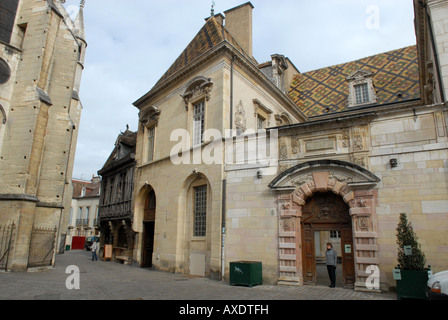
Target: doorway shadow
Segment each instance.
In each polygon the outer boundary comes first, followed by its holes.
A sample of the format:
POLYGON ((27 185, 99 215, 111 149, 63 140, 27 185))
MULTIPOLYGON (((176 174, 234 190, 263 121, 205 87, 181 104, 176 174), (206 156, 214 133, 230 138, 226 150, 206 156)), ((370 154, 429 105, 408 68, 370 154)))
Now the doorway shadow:
MULTIPOLYGON (((321 286, 329 286, 330 282, 330 280, 328 274, 327 267, 325 263, 318 263, 316 264, 316 268, 317 278, 316 285, 321 286)), ((344 287, 343 283, 342 272, 342 265, 338 264, 336 271, 336 287, 342 288, 344 287)))

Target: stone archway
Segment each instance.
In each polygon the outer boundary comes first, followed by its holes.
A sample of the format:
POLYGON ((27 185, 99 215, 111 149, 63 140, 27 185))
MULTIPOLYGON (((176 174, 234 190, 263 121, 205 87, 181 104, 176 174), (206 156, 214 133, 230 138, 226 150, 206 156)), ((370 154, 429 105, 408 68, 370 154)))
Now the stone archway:
POLYGON ((302 230, 301 226, 303 210, 307 200, 318 192, 331 192, 340 196, 349 207, 350 216, 352 220, 354 260, 355 264, 355 290, 366 290, 365 282, 368 275, 364 272, 368 266, 379 264, 375 212, 377 193, 374 187, 379 183, 380 179, 365 169, 347 162, 334 160, 311 161, 297 166, 282 173, 270 184, 270 188, 278 193, 279 231, 279 284, 304 285, 303 273, 302 248, 302 230))

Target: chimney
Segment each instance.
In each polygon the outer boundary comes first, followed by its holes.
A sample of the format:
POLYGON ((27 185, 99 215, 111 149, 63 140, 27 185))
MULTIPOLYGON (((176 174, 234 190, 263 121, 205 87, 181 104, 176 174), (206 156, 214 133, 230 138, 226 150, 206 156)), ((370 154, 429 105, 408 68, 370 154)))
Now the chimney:
POLYGON ((234 8, 228 10, 224 12, 225 16, 225 25, 226 29, 230 32, 235 39, 243 49, 251 58, 253 54, 252 49, 252 11, 254 8, 250 1, 246 3, 241 5, 234 8))

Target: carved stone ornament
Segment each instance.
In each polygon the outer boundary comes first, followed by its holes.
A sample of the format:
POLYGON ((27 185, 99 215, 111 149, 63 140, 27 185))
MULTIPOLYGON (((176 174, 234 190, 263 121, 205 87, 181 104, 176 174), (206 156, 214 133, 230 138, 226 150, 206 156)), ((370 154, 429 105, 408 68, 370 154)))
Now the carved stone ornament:
POLYGON ((300 153, 301 147, 300 138, 298 137, 292 139, 292 152, 293 154, 297 154, 300 153))
POLYGON ((353 142, 353 147, 354 151, 360 151, 364 150, 364 146, 363 137, 359 135, 358 135, 354 137, 353 142))
POLYGON ((310 175, 302 176, 302 177, 298 179, 293 182, 296 186, 300 186, 308 183, 314 180, 313 176, 312 174, 308 174, 310 175))
POLYGON ((369 231, 370 220, 369 217, 361 217, 358 219, 359 223, 359 230, 364 231, 369 231))
POLYGON ((275 117, 276 125, 279 126, 283 126, 288 125, 292 123, 291 119, 289 115, 285 113, 279 113, 281 114, 277 114, 273 117, 275 117))
POLYGON ((157 107, 153 106, 150 107, 140 112, 139 119, 143 126, 143 128, 148 128, 159 125, 158 124, 161 112, 157 107))
POLYGON ((211 92, 213 88, 213 84, 212 79, 201 76, 196 77, 189 82, 185 91, 181 96, 185 102, 186 110, 188 111, 190 103, 198 99, 203 98, 207 101, 209 101, 211 96, 211 92))
POLYGON ((280 145, 280 159, 283 160, 284 160, 288 159, 288 149, 286 145, 285 144, 281 144, 283 145, 280 145))
POLYGON ((350 182, 354 179, 352 177, 342 176, 344 175, 339 175, 333 172, 330 172, 330 179, 337 180, 335 181, 342 182, 350 182))
POLYGON ((235 122, 236 128, 240 129, 244 131, 248 128, 247 127, 246 113, 241 100, 236 108, 235 118, 235 122))
POLYGON ((342 147, 345 148, 349 148, 350 144, 350 135, 348 130, 345 130, 343 133, 341 138, 342 142, 342 147))

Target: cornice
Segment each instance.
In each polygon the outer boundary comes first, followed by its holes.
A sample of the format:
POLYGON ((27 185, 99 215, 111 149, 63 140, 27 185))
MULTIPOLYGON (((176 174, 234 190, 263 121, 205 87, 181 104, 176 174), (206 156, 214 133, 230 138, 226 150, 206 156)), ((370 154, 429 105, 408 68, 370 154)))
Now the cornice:
POLYGON ((257 66, 250 61, 238 50, 226 40, 225 40, 199 57, 191 63, 178 71, 164 81, 157 85, 146 94, 132 104, 140 109, 146 105, 150 100, 159 94, 164 90, 185 77, 190 73, 215 57, 220 54, 226 57, 230 60, 235 57, 235 63, 246 71, 256 79, 262 85, 264 89, 268 91, 281 101, 295 117, 303 121, 307 121, 308 119, 299 109, 290 98, 271 82, 267 76, 262 73, 257 66))

